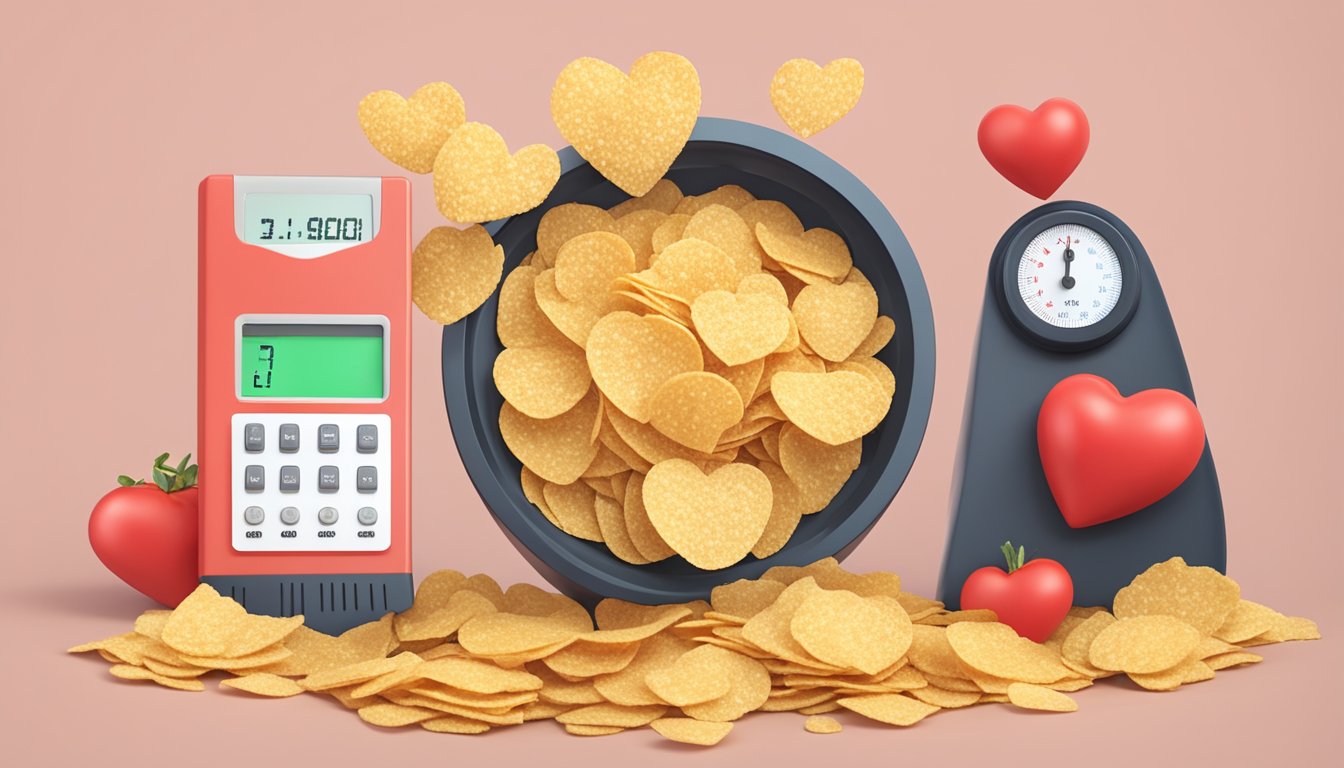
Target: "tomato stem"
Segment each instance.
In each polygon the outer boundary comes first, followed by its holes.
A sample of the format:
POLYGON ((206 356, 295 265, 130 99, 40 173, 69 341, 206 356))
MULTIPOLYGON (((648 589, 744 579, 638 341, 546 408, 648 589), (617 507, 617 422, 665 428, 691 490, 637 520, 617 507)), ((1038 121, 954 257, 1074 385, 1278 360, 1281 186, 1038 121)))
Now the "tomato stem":
POLYGON ((1000 549, 1004 556, 1008 567, 1008 573, 1012 573, 1023 566, 1026 560, 1025 555, 1025 549, 1022 545, 1015 549, 1010 541, 1005 541, 1000 549))
MULTIPOLYGON (((165 452, 157 457, 154 461, 151 475, 156 486, 166 493, 172 493, 196 486, 198 469, 197 464, 189 464, 191 453, 186 454, 175 466, 167 464, 170 454, 165 452)), ((118 485, 122 487, 145 485, 145 479, 134 479, 127 475, 119 475, 117 479, 118 485)))

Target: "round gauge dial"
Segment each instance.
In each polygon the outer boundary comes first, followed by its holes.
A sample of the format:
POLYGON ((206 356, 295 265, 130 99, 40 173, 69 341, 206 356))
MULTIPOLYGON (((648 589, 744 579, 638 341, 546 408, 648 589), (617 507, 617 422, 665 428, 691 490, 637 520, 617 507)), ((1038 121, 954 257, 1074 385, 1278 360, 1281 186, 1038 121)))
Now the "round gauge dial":
POLYGON ((1080 224, 1066 223, 1049 227, 1035 236, 1019 256, 1017 282, 1019 296, 1031 314, 1052 326, 1060 328, 1080 328, 1092 325, 1105 319, 1117 305, 1124 289, 1123 273, 1117 252, 1109 242, 1094 230, 1080 224))

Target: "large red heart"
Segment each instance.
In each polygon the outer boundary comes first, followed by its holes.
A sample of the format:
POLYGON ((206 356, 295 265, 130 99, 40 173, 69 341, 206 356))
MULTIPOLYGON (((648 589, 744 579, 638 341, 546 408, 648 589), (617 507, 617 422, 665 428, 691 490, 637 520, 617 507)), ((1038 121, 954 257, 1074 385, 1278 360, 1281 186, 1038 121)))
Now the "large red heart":
POLYGON ((175 608, 198 584, 198 493, 195 487, 165 493, 155 485, 145 484, 116 488, 100 499, 90 516, 88 531, 91 545, 99 558, 108 569, 132 587, 164 605, 175 608))
POLYGON ((983 155, 998 172, 1016 186, 1041 199, 1048 199, 1071 174, 1081 161, 1088 147, 1090 130, 1086 115, 1076 103, 1064 98, 1053 98, 1044 102, 1033 111, 1014 105, 1000 105, 990 110, 981 121, 978 131, 978 142, 983 155))
POLYGON ((1124 398, 1110 381, 1092 374, 1077 374, 1060 381, 1046 396, 1038 416, 1037 432, 1039 452, 1049 487, 1065 520, 1073 528, 1088 527, 1127 516, 1160 500, 1183 483, 1200 460, 1206 443, 1203 423, 1195 404, 1181 393, 1166 389, 1149 389, 1124 398))

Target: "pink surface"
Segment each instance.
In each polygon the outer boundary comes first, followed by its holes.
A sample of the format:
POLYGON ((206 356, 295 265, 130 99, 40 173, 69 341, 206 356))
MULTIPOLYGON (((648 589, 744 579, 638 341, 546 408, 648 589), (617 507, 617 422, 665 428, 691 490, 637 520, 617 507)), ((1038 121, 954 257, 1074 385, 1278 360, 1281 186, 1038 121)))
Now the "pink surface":
MULTIPOLYGON (((210 14, 183 4, 37 5, 10 11, 0 65, 6 92, 0 201, 7 230, 0 304, 0 464, 8 480, 0 553, 5 705, 0 752, 22 764, 292 763, 494 765, 669 764, 696 750, 663 743, 649 731, 598 739, 570 738, 548 723, 472 738, 376 731, 322 698, 257 701, 213 690, 197 696, 112 680, 100 661, 63 656, 64 647, 126 629, 148 603, 106 574, 85 542, 87 512, 120 472, 145 472, 157 452, 195 450, 196 183, 208 173, 398 173, 365 143, 354 114, 364 93, 448 79, 465 95, 469 117, 494 124, 512 145, 562 142, 548 115, 549 86, 566 61, 591 54, 625 67, 646 50, 669 48, 692 58, 704 82, 704 113, 781 126, 768 101, 770 75, 786 58, 855 56, 865 64, 868 88, 854 113, 810 141, 862 177, 891 209, 919 255, 936 309, 939 378, 927 439, 905 489, 849 565, 898 571, 913 590, 932 593, 945 532, 954 454, 987 260, 998 235, 1037 201, 999 178, 976 151, 976 124, 990 106, 1068 96, 1085 107, 1093 128, 1089 154, 1056 196, 1098 202, 1132 224, 1155 261, 1179 328, 1220 474, 1228 517, 1231 572, 1251 599, 1318 620, 1327 640, 1266 649, 1266 662, 1166 696, 1111 683, 1078 694, 1080 713, 1045 717, 995 707, 941 714, 905 731, 845 719, 846 732, 828 739, 805 733, 798 715, 752 715, 703 760, 788 764, 893 763, 917 756, 964 764, 1088 761, 1096 765, 1322 762, 1342 745, 1338 697, 1344 617, 1334 565, 1341 539, 1344 419, 1338 398, 1344 343, 1337 298, 1344 268, 1336 243, 1344 172, 1339 3, 1225 4, 992 3, 974 11, 957 4, 773 4, 763 16, 721 1, 687 4, 660 20, 628 3, 477 6, 236 2, 210 14)), ((416 314, 414 348, 414 563, 420 575, 439 567, 488 572, 505 582, 537 578, 496 529, 460 468, 441 401, 437 326, 416 314)), ((439 223, 428 178, 415 179, 415 235, 439 223)))

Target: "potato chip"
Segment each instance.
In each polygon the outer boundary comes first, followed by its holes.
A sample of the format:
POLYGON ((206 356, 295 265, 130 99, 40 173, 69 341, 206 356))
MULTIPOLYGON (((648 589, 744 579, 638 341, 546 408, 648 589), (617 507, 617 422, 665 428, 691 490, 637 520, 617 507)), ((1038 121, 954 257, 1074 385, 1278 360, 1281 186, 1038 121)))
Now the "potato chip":
POLYGON ((626 214, 617 219, 614 226, 615 231, 629 246, 635 258, 635 270, 647 269, 654 250, 652 237, 654 233, 668 218, 668 214, 654 210, 637 210, 626 214))
POLYGON ((520 347, 503 350, 495 360, 493 374, 495 384, 506 401, 524 415, 536 419, 548 419, 561 415, 575 406, 590 389, 591 379, 584 350, 566 342, 563 346, 545 347, 520 347))
POLYGON ((892 401, 873 380, 864 375, 848 371, 825 373, 810 373, 786 371, 774 374, 770 390, 779 406, 793 424, 811 436, 834 447, 861 437, 874 429, 886 415, 892 401))
POLYGON ((1178 689, 1181 685, 1205 681, 1214 678, 1215 672, 1200 659, 1188 658, 1171 668, 1149 673, 1132 672, 1127 674, 1131 680, 1145 689, 1153 691, 1169 691, 1178 689))
POLYGON ((799 491, 796 485, 781 468, 768 461, 762 461, 756 465, 771 483, 772 503, 770 517, 765 528, 757 542, 752 546, 751 553, 758 558, 763 559, 780 551, 792 536, 802 518, 805 508, 801 500, 799 491))
POLYGON ((591 541, 602 541, 602 536, 596 510, 596 492, 584 483, 574 483, 567 485, 547 483, 543 490, 547 504, 555 518, 559 528, 572 536, 591 541))
POLYGON ((292 679, 269 673, 252 673, 242 676, 223 679, 220 685, 260 696, 278 698, 293 696, 303 692, 304 688, 292 679))
POLYGON ((859 465, 862 450, 861 441, 854 440, 838 445, 831 445, 819 440, 791 424, 783 426, 779 433, 779 455, 781 467, 798 489, 800 504, 805 515, 823 509, 837 494, 859 465))
POLYGON ((548 419, 534 419, 522 413, 506 402, 501 409, 500 418, 501 435, 512 453, 528 468, 547 481, 561 485, 567 485, 576 481, 590 465, 598 450, 591 434, 598 418, 599 403, 596 389, 591 390, 572 408, 558 416, 548 419))
POLYGON ((652 259, 649 269, 630 275, 629 279, 662 292, 689 306, 703 293, 716 290, 732 291, 739 282, 738 266, 732 257, 711 243, 694 239, 683 239, 666 246, 652 259))
POLYGON ((466 121, 465 103, 459 93, 449 83, 433 82, 419 87, 408 99, 391 90, 376 91, 365 96, 359 103, 358 114, 360 125, 371 145, 388 160, 414 173, 428 173, 432 171, 437 154, 452 132, 466 121))
MULTIPOLYGON (((807 732, 817 734, 829 734, 840 733, 843 729, 841 724, 834 718, 822 715, 812 715, 807 718, 803 726, 807 732)), ((834 705, 838 708, 838 704, 834 705)))
POLYGON ((324 691, 341 687, 356 686, 390 672, 421 665, 421 658, 412 653, 401 653, 395 656, 384 658, 374 658, 338 667, 318 670, 305 677, 300 683, 307 691, 324 691))
POLYGON ((1134 616, 1119 619, 1100 631, 1091 644, 1088 654, 1088 661, 1099 669, 1132 673, 1154 673, 1173 668, 1195 650, 1201 638, 1198 630, 1181 620, 1169 615, 1155 614, 1134 616))
POLYGON ((653 720, 649 725, 658 733, 671 741, 702 746, 714 746, 727 736, 734 725, 730 722, 716 722, 702 721, 684 717, 666 717, 653 720))
POLYGON ((1104 674, 1104 670, 1098 669, 1091 664, 1090 657, 1091 646, 1097 635, 1116 621, 1113 615, 1104 611, 1099 611, 1085 619, 1066 637, 1060 649, 1061 656, 1070 667, 1094 677, 1104 674))
POLYGON ((654 562, 666 559, 676 554, 661 537, 649 519, 643 501, 643 476, 637 473, 631 476, 626 488, 626 499, 623 511, 626 529, 632 543, 641 556, 650 562, 654 562))
POLYGON ((1262 634, 1276 625, 1281 616, 1278 612, 1248 600, 1241 599, 1219 628, 1213 632, 1213 636, 1230 643, 1240 643, 1262 634))
POLYGON ((1321 635, 1315 622, 1302 617, 1290 617, 1278 615, 1274 626, 1246 643, 1254 641, 1258 644, 1265 642, 1275 643, 1291 641, 1320 639, 1321 635))
POLYGON ((591 678, 601 675, 619 672, 631 663, 639 648, 639 642, 617 643, 593 643, 580 638, 576 642, 545 658, 544 662, 551 669, 560 674, 575 678, 591 678))
POLYGON ((642 486, 643 501, 649 518, 661 538, 673 549, 697 567, 709 570, 724 568, 741 560, 760 537, 769 519, 772 501, 770 482, 759 469, 743 464, 731 464, 720 468, 707 475, 691 462, 681 459, 673 459, 656 464, 646 477, 642 486))
MULTIPOLYGON (((468 589, 463 589, 453 593, 438 610, 411 613, 410 609, 396 617, 396 630, 402 642, 450 637, 461 625, 475 616, 496 611, 495 605, 488 599, 468 589)), ((421 601, 417 598, 417 606, 421 601)))
POLYGON ((594 501, 594 509, 601 539, 619 559, 632 564, 640 565, 649 563, 650 559, 644 556, 635 545, 626 525, 626 513, 621 503, 598 496, 594 501))
POLYGON ((163 687, 187 691, 204 691, 204 685, 200 680, 192 679, 180 679, 157 674, 143 667, 124 664, 114 664, 109 669, 110 674, 121 679, 136 681, 151 681, 163 687))
POLYGON ((1008 686, 1007 694, 1009 701, 1018 708, 1052 712, 1070 712, 1077 711, 1078 705, 1073 699, 1064 694, 1043 686, 1018 682, 1008 686))
POLYGON ((600 207, 578 203, 566 203, 548 209, 537 224, 536 236, 537 248, 535 257, 543 267, 556 267, 558 254, 562 247, 571 240, 588 233, 615 233, 615 218, 611 213, 600 207))
MULTIPOLYGON (((575 639, 580 632, 562 622, 551 617, 531 616, 503 613, 479 615, 465 623, 458 633, 458 640, 464 649, 476 655, 492 657, 506 655, 519 655, 560 644, 567 644, 575 639)), ((537 657, 543 658, 547 653, 537 657)))
POLYGON ((852 258, 845 242, 838 234, 823 228, 810 229, 798 235, 772 230, 768 223, 757 223, 756 228, 757 240, 768 256, 793 275, 810 284, 840 281, 848 275, 852 267, 852 258))
POLYGON ((462 230, 445 226, 432 229, 416 246, 412 256, 412 297, 415 304, 430 319, 445 325, 453 324, 475 310, 489 298, 499 284, 503 266, 504 252, 479 225, 462 230))
POLYGON ((431 719, 420 721, 419 725, 426 730, 437 733, 445 733, 465 735, 472 735, 486 732, 490 730, 491 726, 481 722, 461 717, 449 715, 441 715, 431 719))
POLYGON ((435 199, 440 212, 449 220, 464 223, 478 223, 504 218, 536 208, 547 196, 560 176, 560 163, 555 151, 545 145, 535 144, 524 147, 511 156, 503 139, 493 128, 482 123, 468 122, 454 129, 436 156, 433 167, 435 199))
POLYGON ((649 424, 668 437, 687 447, 706 453, 713 453, 720 437, 727 428, 738 423, 743 417, 743 403, 737 389, 725 379, 715 374, 701 371, 693 371, 675 375, 667 379, 651 394, 645 409, 649 424))
POLYGON ((357 710, 359 717, 366 722, 379 727, 402 727, 438 717, 434 710, 385 702, 361 707, 357 710))
POLYGON ((676 184, 669 179, 664 178, 657 181, 648 192, 640 196, 633 197, 617 204, 610 211, 618 220, 634 212, 641 211, 654 211, 666 214, 671 214, 683 197, 681 191, 676 184))
POLYGON ((619 235, 611 232, 592 232, 574 237, 561 246, 555 260, 555 275, 557 291, 567 300, 604 306, 610 301, 609 287, 615 278, 635 270, 635 255, 629 244, 619 235))
POLYGON ((833 362, 843 361, 850 356, 867 337, 872 330, 877 318, 878 300, 874 289, 865 283, 848 282, 840 285, 825 283, 809 285, 802 289, 792 306, 792 311, 802 337, 819 356, 833 362))
POLYGON ((808 596, 800 605, 790 621, 790 633, 810 655, 819 660, 838 667, 857 670, 872 675, 892 665, 905 654, 912 641, 912 626, 907 615, 895 601, 881 602, 882 598, 864 598, 844 590, 820 590, 808 596))
POLYGON ((651 672, 645 677, 645 681, 651 691, 668 704, 679 707, 708 702, 725 696, 730 690, 731 680, 726 676, 736 661, 732 652, 710 645, 703 645, 685 653, 670 666, 651 672))
POLYGON ((560 294, 556 285, 555 269, 551 268, 538 274, 533 282, 535 300, 546 319, 570 341, 581 347, 586 346, 587 339, 592 329, 603 316, 606 307, 571 301, 560 294))
POLYGON ((653 250, 649 260, 650 266, 654 260, 654 255, 659 254, 670 245, 682 239, 683 232, 691 217, 687 214, 669 214, 650 236, 650 244, 653 250))
POLYGON ((635 60, 628 76, 610 64, 594 58, 580 58, 567 65, 556 80, 551 96, 551 113, 557 128, 567 141, 606 178, 632 196, 649 193, 681 152, 693 128, 700 108, 700 82, 694 67, 686 58, 668 52, 652 52, 635 60))
POLYGON ((615 312, 602 318, 594 327, 588 339, 587 359, 594 381, 608 400, 631 418, 644 424, 649 421, 649 404, 654 394, 667 380, 680 373, 704 370, 700 347, 693 334, 682 327, 664 318, 653 316, 641 317, 628 312, 615 312))
POLYGON ((860 358, 843 361, 835 364, 828 365, 828 370, 847 370, 857 372, 869 376, 873 381, 881 386, 888 398, 894 398, 896 390, 896 381, 893 372, 882 362, 874 358, 860 358))
POLYGON ((1114 615, 1120 619, 1150 615, 1165 615, 1177 618, 1196 629, 1201 634, 1214 634, 1240 602, 1240 590, 1236 583, 1210 567, 1189 567, 1181 557, 1175 557, 1150 567, 1117 593, 1114 600, 1114 615))
POLYGON ((878 315, 869 333, 850 356, 850 360, 859 360, 876 356, 890 341, 894 335, 895 329, 894 321, 888 315, 878 315))
POLYGON ((1263 660, 1263 656, 1253 653, 1241 651, 1217 655, 1203 660, 1206 665, 1215 671, 1219 671, 1237 666, 1258 663, 1263 660))
POLYGON ((603 703, 577 708, 557 716, 556 721, 566 725, 601 726, 628 728, 644 726, 661 717, 667 710, 666 706, 658 705, 630 706, 608 703, 603 703))
POLYGON ((617 726, 597 726, 573 724, 567 724, 563 726, 566 732, 571 735, 587 737, 604 736, 618 734, 628 729, 617 726))
POLYGON ((733 184, 727 184, 703 194, 684 197, 674 210, 675 213, 693 215, 707 207, 714 205, 720 205, 735 210, 747 204, 756 200, 755 196, 741 186, 733 184))
POLYGON ((858 103, 864 87, 864 69, 856 59, 843 58, 832 61, 823 67, 809 59, 791 59, 778 69, 771 82, 770 99, 776 111, 793 132, 805 139, 836 123, 858 103))
POLYGON ((931 714, 938 711, 939 707, 915 699, 903 694, 890 693, 844 698, 838 700, 839 705, 867 718, 892 725, 905 726, 913 725, 931 714))
POLYGON ((695 239, 710 243, 729 256, 736 264, 738 280, 760 272, 762 264, 756 245, 754 233, 738 213, 731 208, 720 204, 711 204, 695 212, 682 230, 681 239, 695 239))
POLYGON ((946 638, 959 659, 970 669, 987 675, 1016 681, 1042 684, 1055 682, 1071 674, 1054 651, 1019 636, 1011 627, 1000 623, 960 622, 946 628, 946 638))
POLYGON ((788 307, 771 295, 760 293, 735 294, 726 290, 712 290, 701 294, 691 305, 691 318, 696 332, 718 359, 728 366, 738 366, 760 360, 778 349, 788 335, 790 313, 788 307))
POLYGON ((497 334, 504 347, 549 347, 569 343, 567 337, 559 331, 543 312, 537 302, 535 287, 536 278, 544 270, 538 266, 520 265, 512 270, 505 278, 500 288, 497 317, 497 334))
POLYGON ((768 698, 771 689, 770 674, 760 662, 739 653, 706 646, 716 651, 716 662, 712 665, 719 675, 728 680, 729 688, 725 695, 703 703, 691 704, 681 707, 685 714, 695 719, 704 721, 725 722, 736 720, 746 714, 759 708, 768 698))

